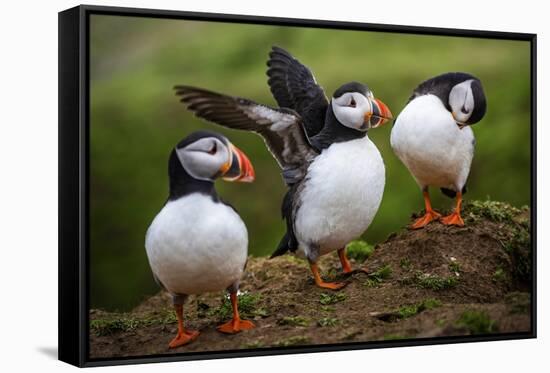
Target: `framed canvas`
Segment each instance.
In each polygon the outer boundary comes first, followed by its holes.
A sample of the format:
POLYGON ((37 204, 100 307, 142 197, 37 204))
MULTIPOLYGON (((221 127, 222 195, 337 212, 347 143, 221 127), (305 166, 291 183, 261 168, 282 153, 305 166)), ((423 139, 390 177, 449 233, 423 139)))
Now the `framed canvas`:
POLYGON ((536 337, 536 78, 536 34, 418 27, 90 6, 80 6, 59 13, 59 360, 82 367, 108 365, 532 338, 536 337))

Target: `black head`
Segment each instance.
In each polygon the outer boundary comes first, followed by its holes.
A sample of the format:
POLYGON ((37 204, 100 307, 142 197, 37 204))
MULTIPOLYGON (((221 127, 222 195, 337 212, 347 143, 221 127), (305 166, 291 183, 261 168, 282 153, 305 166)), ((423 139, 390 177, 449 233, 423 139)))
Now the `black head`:
POLYGON ((198 131, 189 135, 178 143, 171 153, 169 161, 170 195, 181 195, 185 191, 196 186, 203 189, 208 190, 212 187, 215 180, 220 177, 229 181, 250 182, 254 180, 254 169, 245 154, 232 144, 226 137, 214 132, 206 131, 198 131))
POLYGON ((372 92, 367 85, 357 82, 351 82, 343 85, 335 91, 331 100, 331 107, 338 122, 346 127, 363 132, 369 129, 377 127, 385 123, 392 118, 391 112, 383 102, 375 98, 372 92))
POLYGON ((478 122, 484 117, 487 107, 486 99, 483 88, 479 79, 469 74, 460 72, 441 74, 440 75, 426 81, 417 87, 413 96, 417 96, 427 94, 433 94, 439 97, 446 108, 460 127, 473 124, 478 122))

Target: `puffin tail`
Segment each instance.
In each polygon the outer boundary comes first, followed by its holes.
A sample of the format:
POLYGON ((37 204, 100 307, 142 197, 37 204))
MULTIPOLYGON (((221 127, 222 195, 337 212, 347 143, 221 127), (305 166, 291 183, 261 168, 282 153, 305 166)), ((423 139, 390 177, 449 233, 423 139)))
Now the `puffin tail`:
POLYGON ((275 257, 283 255, 290 250, 290 238, 288 232, 286 232, 284 236, 282 238, 277 248, 272 254, 269 259, 271 259, 275 257))
MULTIPOLYGON (((440 188, 441 192, 445 195, 450 198, 455 198, 456 196, 456 191, 446 188, 440 188)), ((463 195, 467 192, 467 188, 465 184, 462 189, 462 193, 463 195)))

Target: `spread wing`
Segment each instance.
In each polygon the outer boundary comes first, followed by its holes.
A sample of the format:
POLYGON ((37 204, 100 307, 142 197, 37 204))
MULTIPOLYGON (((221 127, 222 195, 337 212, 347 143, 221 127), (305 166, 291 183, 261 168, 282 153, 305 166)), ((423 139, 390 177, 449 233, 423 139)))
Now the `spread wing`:
POLYGON ((269 55, 267 75, 269 76, 268 83, 272 93, 277 102, 280 107, 293 109, 303 118, 304 124, 307 134, 310 138, 319 132, 324 125, 326 112, 329 103, 324 91, 317 83, 311 71, 284 49, 274 46, 269 55))
POLYGON ((291 110, 285 109, 274 109, 243 98, 233 97, 202 89, 188 86, 175 86, 176 92, 181 98, 181 102, 185 103, 190 111, 194 112, 196 116, 229 128, 256 132, 263 137, 268 148, 277 161, 283 172, 283 177, 289 186, 304 178, 308 165, 318 154, 310 144, 303 127, 301 117, 291 110))

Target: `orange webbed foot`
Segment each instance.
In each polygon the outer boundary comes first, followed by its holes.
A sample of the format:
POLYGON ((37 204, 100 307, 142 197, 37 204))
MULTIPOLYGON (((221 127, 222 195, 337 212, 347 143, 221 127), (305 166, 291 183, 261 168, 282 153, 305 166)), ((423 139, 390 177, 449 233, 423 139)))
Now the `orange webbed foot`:
POLYGON ((426 211, 425 215, 420 218, 419 218, 409 227, 412 229, 419 229, 424 227, 431 222, 435 220, 439 220, 440 219, 442 215, 437 212, 433 210, 428 210, 430 211, 426 211))
POLYGON ((346 283, 342 282, 327 282, 321 281, 323 282, 317 282, 316 285, 321 288, 325 289, 334 290, 338 290, 342 288, 347 285, 346 283))
POLYGON ((169 343, 169 348, 174 348, 182 346, 187 344, 193 341, 199 336, 200 332, 197 331, 187 330, 183 332, 178 332, 177 336, 169 343))
POLYGON ((441 223, 445 225, 449 225, 464 226, 465 224, 460 214, 460 213, 456 212, 456 211, 441 219, 441 223))
POLYGON ((243 330, 249 330, 255 328, 255 325, 251 321, 238 319, 233 319, 219 326, 216 329, 220 332, 227 334, 234 334, 238 333, 243 330))

